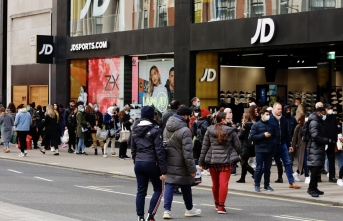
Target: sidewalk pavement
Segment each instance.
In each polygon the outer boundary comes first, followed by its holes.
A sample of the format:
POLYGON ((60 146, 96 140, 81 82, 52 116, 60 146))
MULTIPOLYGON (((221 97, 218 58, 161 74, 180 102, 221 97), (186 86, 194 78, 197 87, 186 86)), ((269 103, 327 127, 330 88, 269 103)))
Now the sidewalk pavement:
MULTIPOLYGON (((109 154, 107 158, 104 158, 101 154, 101 147, 98 148, 98 154, 100 151, 100 155, 95 156, 93 148, 85 148, 89 156, 72 154, 67 152, 67 148, 60 148, 60 156, 54 156, 52 151, 47 151, 46 154, 42 154, 38 149, 28 150, 28 153, 26 157, 18 157, 20 151, 13 145, 10 146, 11 153, 6 153, 0 152, 0 159, 5 159, 38 164, 78 170, 86 172, 123 176, 135 178, 133 161, 131 159, 125 160, 119 160, 118 156, 112 157, 110 156, 110 147, 107 152, 109 154)), ((304 184, 304 176, 301 176, 301 181, 296 183, 301 186, 301 189, 290 189, 288 186, 288 182, 285 172, 283 175, 284 184, 274 183, 277 178, 277 167, 273 165, 271 173, 271 186, 274 190, 274 192, 261 191, 260 193, 254 193, 253 180, 249 173, 246 177, 246 183, 235 183, 240 177, 241 167, 237 168, 237 176, 231 176, 229 187, 229 195, 231 191, 252 195, 275 196, 295 200, 303 200, 318 203, 328 204, 338 206, 343 206, 343 187, 339 187, 336 183, 329 183, 326 175, 322 175, 322 181, 317 188, 326 193, 318 198, 314 198, 307 194, 308 184, 304 184)), ((212 184, 210 176, 202 176, 202 182, 198 187, 203 187, 210 188, 212 184)), ((117 155, 120 149, 116 149, 117 155)), ((130 156, 130 150, 128 150, 128 156, 130 156)), ((294 169, 297 167, 294 164, 294 169)))
POLYGON ((35 221, 39 220, 50 221, 78 221, 78 220, 65 217, 44 212, 23 207, 6 203, 0 202, 0 216, 2 221, 35 221))

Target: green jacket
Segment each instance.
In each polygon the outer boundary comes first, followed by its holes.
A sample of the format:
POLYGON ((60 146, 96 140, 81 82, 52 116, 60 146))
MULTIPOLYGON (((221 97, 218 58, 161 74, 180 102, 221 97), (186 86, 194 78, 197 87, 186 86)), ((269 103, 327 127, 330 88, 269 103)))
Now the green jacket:
POLYGON ((86 137, 85 132, 82 132, 82 126, 86 127, 87 125, 87 123, 84 116, 82 112, 77 112, 76 117, 76 121, 77 125, 76 130, 76 137, 80 138, 84 138, 86 137))

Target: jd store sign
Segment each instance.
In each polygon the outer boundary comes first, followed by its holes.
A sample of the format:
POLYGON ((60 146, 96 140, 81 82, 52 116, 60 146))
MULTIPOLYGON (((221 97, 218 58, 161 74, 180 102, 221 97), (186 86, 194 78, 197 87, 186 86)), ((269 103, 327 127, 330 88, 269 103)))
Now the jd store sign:
POLYGON ((37 35, 36 40, 37 40, 36 47, 36 63, 42 63, 49 64, 53 64, 54 54, 54 41, 53 36, 49 36, 37 35))
POLYGON ((204 73, 203 75, 200 79, 200 82, 213 82, 216 78, 217 74, 215 69, 207 68, 204 69, 204 73))
POLYGON ((251 44, 255 44, 260 38, 260 43, 267 43, 271 41, 275 34, 275 24, 273 19, 269 18, 262 18, 257 20, 257 28, 255 32, 255 34, 251 39, 251 44), (269 29, 269 31, 267 34, 267 30, 269 29))
POLYGON ((87 0, 83 8, 80 13, 80 18, 78 19, 83 19, 88 13, 89 10, 91 6, 92 1, 93 2, 92 13, 92 17, 95 17, 103 15, 106 11, 110 3, 110 0, 103 0, 102 4, 99 7, 99 0, 87 0))

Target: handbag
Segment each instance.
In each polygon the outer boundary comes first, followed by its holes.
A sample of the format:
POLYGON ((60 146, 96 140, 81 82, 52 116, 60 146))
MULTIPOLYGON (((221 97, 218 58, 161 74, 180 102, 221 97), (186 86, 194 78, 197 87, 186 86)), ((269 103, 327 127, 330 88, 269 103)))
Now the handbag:
POLYGON ((62 144, 63 143, 67 143, 69 141, 69 137, 68 130, 65 130, 64 133, 63 137, 61 139, 62 144))
POLYGON ((109 138, 110 137, 114 137, 116 134, 116 130, 113 128, 109 130, 108 133, 109 138))
POLYGON ((342 134, 338 134, 338 139, 336 144, 337 148, 338 151, 342 151, 343 150, 342 145, 343 147, 343 138, 342 134))
POLYGON ((11 138, 11 141, 9 141, 13 144, 17 144, 17 132, 14 132, 11 138))
POLYGON ((103 129, 102 129, 98 127, 97 129, 96 136, 97 138, 103 140, 107 140, 108 136, 108 134, 107 130, 103 129))
POLYGON ((120 136, 119 141, 122 142, 127 142, 130 136, 130 131, 125 128, 124 127, 122 124, 122 130, 120 132, 120 136))

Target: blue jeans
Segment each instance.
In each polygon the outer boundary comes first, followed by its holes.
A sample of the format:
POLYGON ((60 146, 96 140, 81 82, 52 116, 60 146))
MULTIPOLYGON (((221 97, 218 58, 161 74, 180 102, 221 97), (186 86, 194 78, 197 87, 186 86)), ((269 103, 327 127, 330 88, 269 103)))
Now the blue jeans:
POLYGON ((84 153, 85 151, 84 138, 80 138, 79 136, 78 141, 78 147, 76 153, 84 153))
POLYGON ((340 152, 335 153, 337 157, 338 161, 338 170, 340 170, 342 168, 343 164, 343 151, 338 151, 340 152))
POLYGON ((260 186, 261 178, 262 178, 262 174, 264 174, 264 187, 268 187, 270 184, 270 171, 272 163, 273 152, 269 153, 256 153, 256 165, 254 177, 255 186, 260 186))
POLYGON ((4 144, 5 142, 5 146, 9 146, 9 142, 5 141, 4 144))
POLYGON ((158 165, 154 162, 141 162, 137 161, 139 162, 135 162, 134 170, 136 175, 137 183, 136 207, 136 212, 138 216, 144 216, 145 198, 147 194, 148 185, 150 180, 153 186, 153 190, 154 192, 150 201, 150 205, 148 211, 149 214, 154 215, 156 214, 158 208, 162 198, 163 193, 164 181, 160 181, 161 171, 158 165))
MULTIPOLYGON (((173 184, 166 183, 165 185, 164 200, 164 209, 167 210, 171 211, 171 209, 173 198, 174 189, 175 185, 173 184)), ((193 208, 192 195, 191 185, 180 185, 181 189, 186 208, 187 210, 191 210, 193 208)))
POLYGON ((292 173, 292 168, 290 160, 289 153, 287 146, 285 143, 283 143, 278 145, 277 145, 274 151, 274 159, 276 163, 280 162, 280 158, 281 159, 284 165, 287 178, 288 178, 289 184, 290 184, 294 183, 294 179, 292 173))

